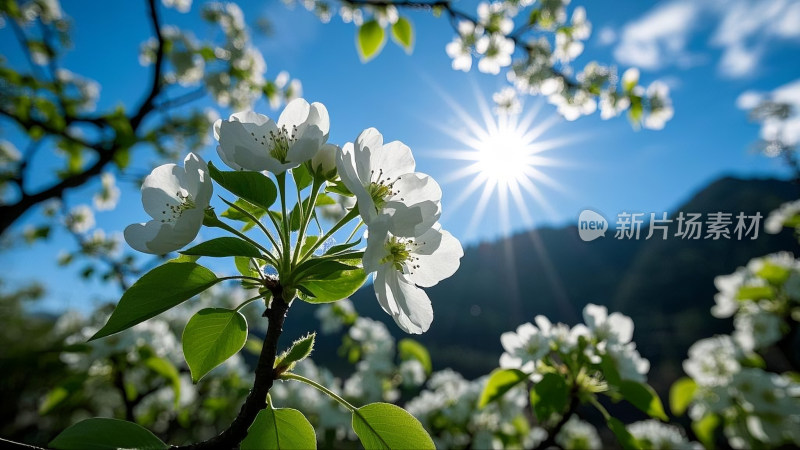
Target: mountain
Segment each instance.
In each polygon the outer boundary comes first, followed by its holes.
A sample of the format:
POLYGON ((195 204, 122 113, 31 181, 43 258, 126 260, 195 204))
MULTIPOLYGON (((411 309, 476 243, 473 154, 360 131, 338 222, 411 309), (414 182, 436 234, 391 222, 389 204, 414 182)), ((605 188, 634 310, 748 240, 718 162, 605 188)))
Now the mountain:
MULTIPOLYGON (((651 380, 656 383, 677 378, 688 348, 695 340, 731 330, 732 322, 713 318, 709 312, 716 290, 713 283, 714 276, 730 273, 754 257, 785 250, 798 252, 799 248, 790 230, 778 235, 764 234, 762 218, 757 239, 684 240, 673 236, 678 227, 672 222, 668 239, 646 239, 646 223, 639 240, 614 238, 613 228, 602 238, 585 243, 579 238, 576 226, 538 228, 491 243, 483 243, 466 249, 458 273, 427 291, 433 303, 435 317, 431 330, 420 336, 412 336, 428 346, 436 370, 450 367, 470 378, 486 374, 496 366, 502 350, 498 336, 539 315, 571 325, 581 321, 581 310, 586 303, 603 304, 632 317, 636 326, 634 338, 643 356, 652 361, 651 380)), ((800 195, 800 188, 791 182, 769 179, 742 179, 727 177, 715 181, 698 192, 671 214, 673 220, 678 212, 703 213, 723 212, 767 215, 783 202, 795 199, 800 195)), ((379 307, 371 286, 367 286, 351 297, 359 314, 386 322, 395 338, 407 337, 379 307)), ((287 324, 286 339, 293 339, 319 324, 313 317, 314 306, 295 301, 287 324)), ((316 361, 337 370, 344 370, 346 363, 337 353, 340 338, 320 336, 314 357, 316 361)), ((613 224, 616 218, 606 217, 613 224)))

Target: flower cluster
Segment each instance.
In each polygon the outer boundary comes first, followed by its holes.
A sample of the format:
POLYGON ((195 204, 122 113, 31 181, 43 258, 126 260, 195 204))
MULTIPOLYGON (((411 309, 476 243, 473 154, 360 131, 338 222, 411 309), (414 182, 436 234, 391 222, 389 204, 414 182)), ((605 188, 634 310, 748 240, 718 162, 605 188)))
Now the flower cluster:
MULTIPOLYGON (((627 110, 629 119, 635 127, 661 129, 674 115, 667 85, 656 81, 646 88, 638 85, 638 72, 634 69, 628 74, 636 76, 632 84, 617 76, 616 68, 589 62, 579 71, 571 65, 584 51, 584 42, 591 36, 592 26, 583 7, 577 6, 568 13, 569 0, 552 0, 537 2, 530 0, 495 0, 479 2, 475 14, 459 10, 452 4, 430 4, 433 15, 447 14, 456 36, 444 47, 454 70, 468 72, 473 68, 473 58, 480 72, 496 75, 504 72, 510 87, 521 94, 544 95, 568 121, 601 110, 602 119, 615 117, 627 110)), ((398 9, 415 5, 355 3, 341 0, 338 11, 343 22, 352 23, 364 30, 366 26, 385 28, 391 24, 394 37, 396 27, 413 32, 410 21, 399 14, 398 9)), ((327 23, 337 11, 330 0, 285 0, 288 6, 299 3, 327 23)), ((517 100, 504 89, 495 98, 498 109, 504 113, 515 114, 519 109, 517 100)), ((411 45, 402 43, 408 52, 411 45)))
POLYGON ((789 330, 789 323, 796 320, 800 312, 800 262, 789 253, 783 252, 769 255, 751 260, 746 267, 741 267, 733 274, 717 277, 714 282, 719 291, 715 296, 715 305, 711 311, 714 316, 720 318, 734 317, 735 330, 732 336, 738 345, 749 351, 763 349, 779 341, 789 330))
POLYGON ((589 304, 583 309, 584 324, 578 324, 571 328, 564 324, 553 324, 544 316, 536 316, 535 321, 536 325, 529 323, 521 324, 515 332, 508 332, 501 334, 501 342, 505 351, 500 358, 500 367, 518 369, 537 379, 544 373, 550 371, 555 361, 576 361, 596 372, 601 372, 599 365, 603 360, 610 361, 620 377, 625 380, 644 381, 649 370, 649 362, 641 357, 632 341, 633 323, 630 318, 616 312, 608 314, 607 307, 589 304), (558 360, 550 359, 551 354, 559 356, 558 360))
POLYGON ((796 200, 782 204, 779 208, 771 212, 765 221, 764 226, 766 232, 772 234, 778 234, 785 228, 791 228, 797 230, 800 226, 800 200, 796 200))
POLYGON ((725 434, 730 445, 735 448, 775 447, 787 444, 800 446, 800 382, 788 375, 771 373, 757 367, 752 367, 754 356, 728 336, 722 335, 696 342, 689 350, 689 359, 684 362, 684 369, 697 386, 692 396, 689 414, 693 421, 700 421, 707 417, 713 416, 723 420, 725 434))
MULTIPOLYGON (((375 128, 368 128, 342 147, 328 143, 330 120, 324 105, 299 98, 290 102, 275 122, 267 116, 250 111, 235 113, 227 120, 217 120, 213 127, 214 137, 218 140, 217 153, 225 164, 236 171, 261 172, 274 175, 283 191, 286 174, 291 171, 299 190, 304 188, 299 180, 304 172, 314 179, 312 199, 316 201, 319 187, 325 182, 329 187, 328 205, 345 205, 345 213, 333 230, 360 216, 361 222, 367 226, 367 245, 362 257, 363 271, 374 274, 374 288, 381 307, 408 333, 422 333, 428 329, 433 319, 431 302, 422 287, 429 287, 450 276, 457 270, 463 251, 459 241, 438 224, 441 211, 441 189, 432 177, 417 171, 411 149, 399 141, 384 144, 383 137, 375 128), (355 203, 331 200, 334 193, 355 199, 355 203)), ((199 157, 190 152, 182 168, 174 164, 161 165, 145 178, 142 188, 142 201, 151 221, 126 227, 125 237, 131 247, 146 253, 163 254, 180 249, 195 239, 203 223, 213 190, 208 165, 199 157)), ((297 247, 305 241, 303 234, 314 209, 313 203, 305 214, 304 224, 290 230, 286 210, 281 214, 282 226, 273 220, 281 240, 286 241, 291 231, 299 231, 297 247)), ((291 251, 285 241, 287 247, 272 249, 287 256, 294 252, 294 263, 299 264, 300 248, 291 251)), ((320 239, 305 255, 309 258, 326 239, 320 239)), ((271 261, 275 269, 290 270, 286 265, 271 261)), ((291 274, 278 274, 283 279, 291 279, 291 274)))

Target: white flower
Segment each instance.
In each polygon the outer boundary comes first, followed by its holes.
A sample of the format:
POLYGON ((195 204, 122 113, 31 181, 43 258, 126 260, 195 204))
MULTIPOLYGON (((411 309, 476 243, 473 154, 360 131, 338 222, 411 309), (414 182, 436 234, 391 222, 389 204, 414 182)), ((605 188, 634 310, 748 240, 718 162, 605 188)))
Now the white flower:
POLYGON ((276 123, 266 116, 249 111, 233 114, 228 121, 218 120, 214 125, 214 134, 219 143, 217 150, 222 160, 230 167, 236 170, 269 171, 276 174, 280 174, 312 158, 327 141, 329 130, 329 118, 327 110, 320 102, 310 104, 303 99, 295 99, 287 105, 276 123))
POLYGON ((115 178, 113 174, 109 172, 106 172, 101 175, 101 190, 93 196, 93 201, 95 208, 99 211, 115 209, 120 196, 120 190, 115 183, 115 178))
POLYGON ((422 385, 425 380, 425 370, 422 364, 417 359, 409 359, 401 363, 398 369, 402 379, 403 385, 407 387, 416 387, 422 385))
POLYGON ((168 8, 173 8, 182 13, 187 13, 190 9, 192 4, 192 0, 162 0, 163 5, 168 8))
POLYGON ((800 199, 782 204, 779 208, 771 212, 765 221, 764 228, 767 233, 773 234, 777 234, 781 232, 785 226, 794 226, 800 222, 794 218, 800 214, 800 199))
POLYGON ((501 114, 514 115, 521 112, 521 104, 519 99, 517 96, 517 92, 513 87, 507 86, 500 91, 493 94, 493 100, 497 106, 495 111, 501 114))
POLYGON ((669 96, 669 89, 667 85, 659 81, 654 81, 647 89, 646 94, 649 102, 650 110, 644 119, 643 126, 646 128, 658 130, 663 129, 665 125, 674 115, 674 111, 671 100, 669 96))
POLYGON ((124 232, 125 239, 132 248, 145 253, 163 254, 180 249, 195 239, 202 225, 205 211, 209 204, 213 188, 206 163, 194 153, 189 153, 184 161, 184 169, 172 163, 157 167, 145 179, 141 190, 144 209, 153 219, 146 223, 133 224, 127 227, 124 232))
POLYGON ((95 226, 95 218, 92 210, 88 205, 82 204, 71 209, 69 213, 65 218, 65 224, 70 230, 76 233, 85 233, 95 226))
POLYGON ((640 76, 640 71, 636 68, 628 68, 623 74, 621 79, 622 83, 622 86, 625 91, 631 91, 638 83, 640 76))
POLYGON ((513 41, 500 34, 494 33, 495 34, 481 36, 476 43, 476 48, 477 52, 483 55, 477 67, 481 72, 493 74, 498 74, 501 67, 505 67, 511 65, 511 56, 514 51, 515 46, 513 41))
POLYGON ((646 420, 633 423, 626 426, 627 429, 643 448, 655 450, 680 449, 703 449, 702 445, 696 442, 689 442, 682 429, 676 426, 662 423, 655 420, 646 420))
POLYGON ((781 328, 783 324, 783 319, 779 316, 775 314, 764 310, 753 303, 744 304, 734 319, 735 332, 731 335, 741 347, 746 350, 756 350, 765 348, 779 341, 783 335, 781 328))
POLYGON ((433 319, 433 311, 427 294, 417 286, 430 287, 453 274, 458 269, 463 252, 460 242, 449 233, 435 226, 416 238, 403 238, 392 235, 387 228, 386 220, 380 220, 370 225, 367 246, 363 259, 364 269, 367 273, 376 272, 374 279, 374 288, 379 302, 384 311, 391 315, 399 326, 408 333, 420 334, 428 329, 433 319))
POLYGON ((535 369, 539 360, 549 353, 550 349, 550 340, 548 336, 531 323, 524 323, 517 328, 516 332, 506 332, 501 335, 500 340, 505 352, 501 355, 500 362, 500 367, 505 368, 512 368, 519 369, 527 373, 532 373, 535 369))
POLYGON ((592 304, 591 303, 586 305, 583 311, 584 322, 599 342, 606 342, 609 344, 625 344, 631 341, 634 327, 633 322, 630 318, 620 313, 616 312, 609 315, 606 307, 592 304))
POLYGON ((564 425, 556 437, 556 443, 563 448, 570 449, 598 449, 602 448, 602 442, 595 427, 587 422, 581 420, 574 414, 564 425))
POLYGON ((317 173, 327 179, 330 180, 336 178, 336 156, 341 150, 339 147, 333 144, 324 144, 317 153, 311 160, 311 164, 312 172, 317 173))
POLYGON ((568 63, 578 57, 583 52, 584 44, 565 32, 558 32, 556 34, 554 55, 556 59, 564 63, 568 63))
POLYGON ((374 127, 365 130, 359 135, 354 143, 346 143, 341 151, 337 155, 336 165, 342 181, 349 190, 356 196, 360 215, 367 227, 384 215, 392 219, 387 222, 389 232, 396 236, 411 237, 418 236, 429 228, 437 221, 441 213, 441 189, 434 179, 422 173, 414 173, 415 163, 411 150, 400 141, 394 141, 387 144, 383 144, 383 137, 374 127))
POLYGON ((453 58, 452 67, 455 70, 461 70, 467 72, 471 69, 472 63, 472 48, 483 34, 483 26, 477 25, 470 21, 461 21, 458 25, 458 30, 459 36, 455 37, 446 47, 446 51, 449 57, 453 58))
POLYGON ((628 97, 620 97, 607 91, 603 91, 600 96, 600 100, 599 105, 601 113, 601 118, 605 120, 618 116, 623 111, 627 109, 630 105, 630 101, 628 97))
POLYGON ((731 337, 726 335, 722 335, 697 341, 689 348, 689 358, 683 362, 684 371, 700 385, 705 386, 720 386, 728 382, 734 374, 740 370, 738 359, 740 352, 731 337))
POLYGON ((514 25, 512 19, 508 17, 506 8, 504 2, 496 2, 490 3, 483 2, 478 5, 478 10, 479 23, 486 29, 491 32, 498 32, 507 35, 512 31, 514 25))

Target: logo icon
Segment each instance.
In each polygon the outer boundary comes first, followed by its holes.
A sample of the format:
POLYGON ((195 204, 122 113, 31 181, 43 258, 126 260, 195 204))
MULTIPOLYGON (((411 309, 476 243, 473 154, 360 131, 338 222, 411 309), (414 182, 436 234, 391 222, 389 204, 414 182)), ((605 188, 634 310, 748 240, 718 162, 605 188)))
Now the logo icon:
POLYGON ((608 222, 602 215, 592 210, 586 209, 580 213, 578 221, 578 230, 580 239, 586 242, 592 241, 600 237, 605 237, 605 234, 608 229, 608 222))

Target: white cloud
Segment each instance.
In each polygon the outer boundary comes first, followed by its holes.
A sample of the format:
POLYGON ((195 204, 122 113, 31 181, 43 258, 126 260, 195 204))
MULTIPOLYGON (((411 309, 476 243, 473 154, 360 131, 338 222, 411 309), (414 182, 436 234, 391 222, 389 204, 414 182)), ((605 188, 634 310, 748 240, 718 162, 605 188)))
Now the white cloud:
POLYGON ((674 65, 684 67, 697 62, 699 56, 691 54, 687 47, 696 32, 711 30, 710 45, 721 49, 722 53, 717 68, 723 76, 734 78, 749 76, 756 72, 764 55, 773 44, 783 41, 800 42, 800 3, 796 0, 712 0, 702 1, 672 0, 658 6, 640 18, 625 25, 614 54, 621 64, 635 65, 644 69, 655 70, 674 65), (702 28, 700 18, 709 18, 710 26, 702 28))
POLYGON ((758 105, 761 101, 766 100, 777 103, 783 103, 792 106, 788 118, 770 117, 762 121, 760 133, 761 138, 767 141, 779 141, 789 145, 800 145, 800 79, 781 86, 769 93, 763 93, 752 91, 747 91, 741 94, 737 100, 737 106, 742 109, 749 110, 758 105))
POLYGON ((644 69, 655 70, 671 64, 684 65, 689 64, 692 57, 686 50, 687 41, 690 33, 695 26, 700 10, 697 4, 686 1, 675 1, 658 6, 641 18, 624 26, 622 30, 620 41, 614 52, 614 56, 620 63, 639 67, 644 69))

